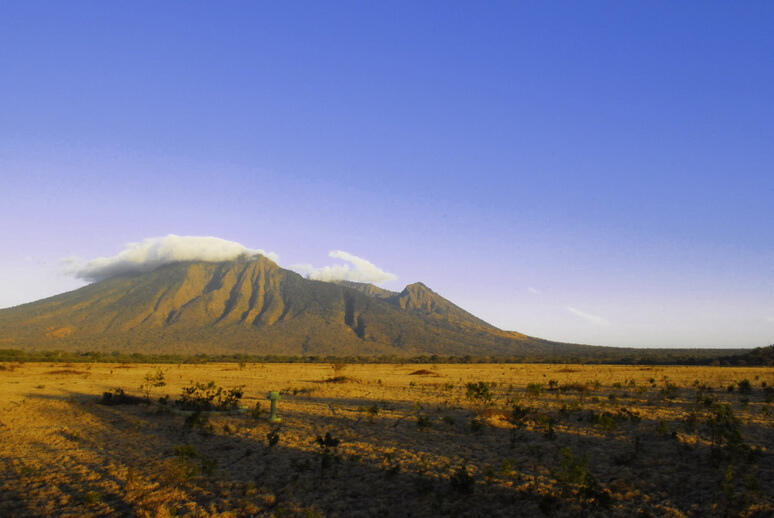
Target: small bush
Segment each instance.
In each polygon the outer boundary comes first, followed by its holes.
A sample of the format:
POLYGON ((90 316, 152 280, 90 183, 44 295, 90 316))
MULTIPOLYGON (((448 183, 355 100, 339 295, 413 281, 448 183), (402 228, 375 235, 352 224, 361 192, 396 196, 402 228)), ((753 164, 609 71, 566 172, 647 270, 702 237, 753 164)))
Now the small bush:
POLYGON ((326 432, 325 437, 318 435, 315 440, 321 449, 320 466, 321 470, 321 474, 323 473, 335 463, 340 461, 337 448, 340 444, 340 439, 333 437, 330 432, 326 432))
POLYGON ((184 410, 202 411, 217 410, 227 411, 237 408, 240 400, 243 395, 243 386, 236 387, 226 390, 216 385, 213 380, 208 383, 192 383, 188 386, 183 388, 181 397, 174 403, 180 408, 184 410))
POLYGON ((83 502, 88 505, 94 505, 102 502, 102 494, 96 491, 89 491, 83 495, 83 502))
POLYGON ((660 391, 661 397, 665 399, 674 399, 677 395, 677 390, 678 390, 677 386, 667 381, 660 391))
POLYGON ((741 394, 747 395, 751 394, 753 389, 751 383, 748 379, 744 379, 744 380, 738 382, 737 384, 738 388, 738 392, 741 394))
POLYGON ((165 375, 162 369, 158 368, 154 373, 148 373, 144 378, 145 383, 143 383, 140 387, 144 394, 147 400, 150 401, 151 397, 151 393, 154 388, 159 388, 167 385, 165 375))
POLYGON ((173 472, 179 481, 184 481, 200 473, 209 476, 213 475, 217 466, 217 461, 204 456, 199 453, 194 446, 187 444, 173 447, 173 451, 177 459, 177 465, 173 468, 173 472))
POLYGON ((710 409, 706 422, 707 428, 713 448, 721 446, 725 446, 731 449, 737 449, 743 445, 740 429, 740 421, 734 414, 730 404, 714 403, 710 409))
POLYGON ((483 403, 488 404, 492 402, 493 396, 490 389, 490 385, 482 381, 476 383, 472 382, 466 384, 466 398, 483 403))
POLYGON ((185 418, 184 423, 184 427, 187 429, 198 429, 201 434, 207 435, 211 434, 213 429, 212 425, 209 421, 209 416, 201 411, 197 410, 185 418))

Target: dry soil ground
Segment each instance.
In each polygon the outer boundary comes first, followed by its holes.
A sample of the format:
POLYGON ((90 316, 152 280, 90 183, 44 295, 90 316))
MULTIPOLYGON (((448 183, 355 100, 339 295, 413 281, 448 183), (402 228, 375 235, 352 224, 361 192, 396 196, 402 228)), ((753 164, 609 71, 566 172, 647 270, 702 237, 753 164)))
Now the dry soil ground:
POLYGON ((666 516, 772 516, 774 512, 774 369, 742 368, 549 365, 372 365, 274 364, 143 365, 145 364, 1 364, 0 369, 0 516, 666 516), (222 413, 192 417, 172 405, 186 385, 213 380, 222 387, 245 386, 240 406, 250 410, 259 402, 261 412, 222 413), (161 368, 166 386, 152 388, 152 404, 106 406, 98 403, 102 393, 119 387, 138 396, 145 377, 161 368), (267 422, 269 390, 282 390, 281 424, 267 422), (165 406, 156 401, 165 394, 171 398, 165 406))

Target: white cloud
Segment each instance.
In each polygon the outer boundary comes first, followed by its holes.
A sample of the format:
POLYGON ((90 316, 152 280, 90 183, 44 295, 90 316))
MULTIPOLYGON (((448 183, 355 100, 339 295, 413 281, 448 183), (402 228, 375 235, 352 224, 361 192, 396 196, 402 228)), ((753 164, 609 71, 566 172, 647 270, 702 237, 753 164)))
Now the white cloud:
POLYGON ((765 320, 770 323, 774 323, 774 316, 768 316, 770 317, 766 317, 765 320))
POLYGON ((541 294, 541 291, 533 287, 528 287, 527 289, 530 293, 535 294, 541 294))
POLYGON ((364 259, 344 251, 336 250, 330 252, 329 256, 333 258, 340 259, 351 264, 338 264, 317 268, 309 264, 297 264, 290 267, 290 268, 299 272, 311 279, 325 281, 344 280, 377 284, 391 280, 398 279, 396 275, 386 272, 372 263, 364 259))
POLYGON ((606 327, 611 325, 609 321, 602 317, 596 315, 590 314, 570 306, 566 306, 566 309, 575 315, 595 325, 606 327))
MULTIPOLYGON (((74 256, 67 257, 60 260, 65 272, 77 278, 93 282, 124 274, 147 272, 165 264, 182 261, 202 261, 215 262, 232 260, 244 255, 251 256, 258 254, 265 256, 276 262, 280 259, 277 254, 259 249, 250 249, 239 243, 214 237, 190 236, 171 235, 145 239, 139 242, 127 244, 121 252, 111 257, 100 257, 87 261, 74 256)), ((344 251, 337 250, 329 252, 329 256, 349 264, 335 264, 318 268, 308 264, 299 264, 289 267, 311 279, 324 281, 345 280, 372 283, 376 284, 396 279, 396 275, 383 270, 367 260, 344 251)))
POLYGON ((163 237, 148 238, 140 242, 127 244, 122 252, 110 257, 99 257, 84 263, 72 257, 62 259, 67 272, 77 277, 89 281, 97 281, 122 274, 150 271, 162 265, 180 261, 205 261, 214 262, 231 260, 243 255, 263 255, 277 262, 278 254, 257 249, 250 249, 239 243, 214 237, 184 236, 170 234, 163 237))

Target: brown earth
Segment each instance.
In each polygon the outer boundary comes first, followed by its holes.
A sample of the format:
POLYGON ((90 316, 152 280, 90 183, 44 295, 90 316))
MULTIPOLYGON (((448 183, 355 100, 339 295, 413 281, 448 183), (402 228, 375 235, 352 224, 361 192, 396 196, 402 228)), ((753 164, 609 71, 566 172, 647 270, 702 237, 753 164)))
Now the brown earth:
POLYGON ((0 516, 697 516, 771 516, 774 511, 774 415, 769 388, 774 384, 774 368, 743 368, 552 365, 356 365, 291 364, 124 365, 118 364, 0 364, 0 516), (178 398, 184 385, 212 380, 226 388, 245 385, 241 406, 249 409, 259 402, 263 412, 257 418, 249 412, 211 415, 208 422, 185 426, 187 415, 154 402, 162 395, 178 398), (145 377, 161 369, 167 386, 152 389, 153 404, 106 406, 97 403, 102 392, 118 388, 138 397, 145 377), (280 425, 268 423, 266 394, 271 390, 282 390, 280 425), (438 376, 410 375, 425 368, 438 376), (316 441, 327 434, 331 434, 327 448, 316 441), (320 383, 341 377, 341 383, 320 383))

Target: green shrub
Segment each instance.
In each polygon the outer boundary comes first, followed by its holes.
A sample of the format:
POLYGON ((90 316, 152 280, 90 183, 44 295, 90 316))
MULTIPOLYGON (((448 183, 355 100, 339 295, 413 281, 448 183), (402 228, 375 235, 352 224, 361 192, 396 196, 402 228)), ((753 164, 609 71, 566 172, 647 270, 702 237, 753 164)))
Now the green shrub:
POLYGON ((159 388, 164 386, 168 383, 166 383, 165 375, 162 369, 158 368, 154 373, 148 373, 144 378, 145 383, 140 386, 140 388, 144 393, 147 400, 150 401, 151 397, 151 393, 154 388, 159 388))
POLYGON ((591 477, 588 465, 588 459, 585 455, 582 457, 576 457, 568 447, 560 449, 561 460, 560 461, 560 468, 556 475, 557 480, 562 484, 566 486, 573 485, 584 485, 588 483, 591 477))
POLYGON ((99 503, 103 500, 102 494, 96 491, 89 491, 83 495, 83 502, 88 505, 94 505, 99 503))
POLYGON ((540 395, 542 392, 543 388, 542 384, 536 383, 531 383, 526 386, 526 393, 531 396, 535 397, 540 395))
POLYGON ((490 385, 482 381, 476 382, 478 383, 470 382, 466 384, 466 398, 483 403, 488 404, 492 402, 493 396, 490 389, 490 385))
POLYGON ((432 422, 430 418, 426 416, 421 415, 417 417, 417 427, 419 430, 423 430, 432 426, 432 422))
POLYGON ((569 384, 564 384, 559 387, 559 392, 565 393, 570 391, 574 391, 583 394, 589 390, 587 385, 580 383, 567 383, 569 384))
POLYGON ((270 448, 274 446, 279 442, 280 436, 278 427, 270 430, 266 435, 268 445, 270 448))
POLYGON ((604 432, 610 432, 614 430, 616 426, 616 421, 614 416, 608 412, 604 412, 596 417, 596 422, 604 432))
POLYGON ((674 399, 677 395, 678 387, 675 385, 667 381, 664 385, 660 391, 661 397, 665 399, 674 399))
POLYGON ((239 402, 243 395, 243 387, 241 386, 225 390, 221 387, 216 385, 214 381, 206 383, 192 383, 188 386, 183 388, 181 397, 174 403, 180 408, 184 410, 202 411, 217 410, 229 411, 237 408, 239 402))
POLYGON ((201 473, 208 476, 213 475, 217 466, 217 460, 206 457, 200 454, 195 447, 189 444, 185 444, 173 447, 173 451, 177 459, 177 463, 173 470, 173 474, 178 481, 184 481, 201 473))

